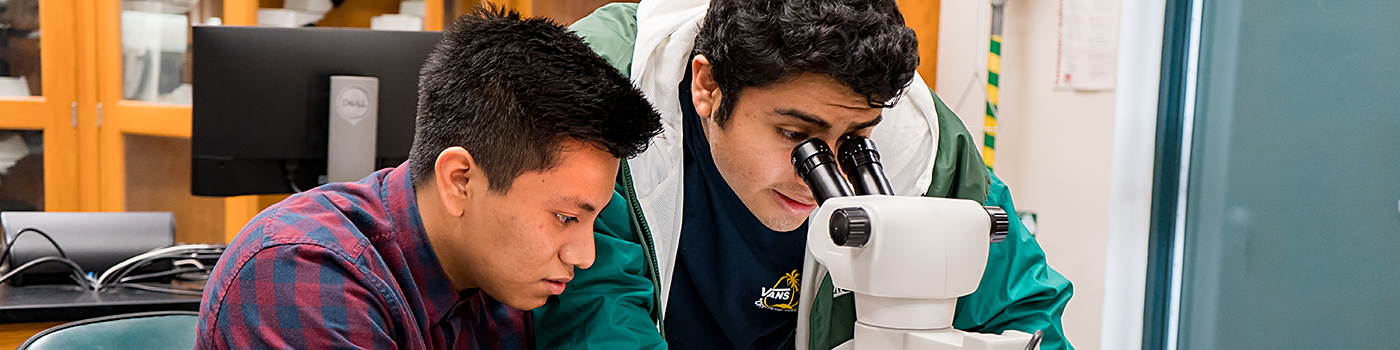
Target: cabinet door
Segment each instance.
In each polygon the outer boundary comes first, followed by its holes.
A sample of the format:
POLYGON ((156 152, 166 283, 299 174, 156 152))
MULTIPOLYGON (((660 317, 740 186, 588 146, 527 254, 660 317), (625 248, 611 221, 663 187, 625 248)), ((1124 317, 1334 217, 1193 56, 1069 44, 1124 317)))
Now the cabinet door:
POLYGON ((224 198, 198 197, 190 194, 191 132, 191 65, 189 49, 191 26, 221 23, 224 0, 96 0, 95 23, 97 82, 97 117, 99 121, 97 136, 97 178, 100 183, 99 208, 103 211, 171 211, 176 215, 176 241, 186 243, 215 243, 224 241, 224 198))
POLYGON ((0 211, 49 210, 53 211, 78 210, 77 146, 78 122, 75 89, 75 66, 73 2, 65 0, 8 0, 0 3, 0 211))

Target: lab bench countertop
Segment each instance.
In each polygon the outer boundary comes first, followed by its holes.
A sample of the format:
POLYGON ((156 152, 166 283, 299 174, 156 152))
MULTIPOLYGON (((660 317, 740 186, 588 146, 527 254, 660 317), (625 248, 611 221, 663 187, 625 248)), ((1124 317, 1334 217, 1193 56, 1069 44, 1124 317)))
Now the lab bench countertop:
POLYGON ((202 297, 194 295, 180 295, 125 288, 118 288, 102 291, 86 290, 75 285, 41 285, 17 287, 0 283, 0 349, 15 349, 33 335, 48 328, 69 322, 104 316, 148 311, 181 310, 197 311, 202 297))

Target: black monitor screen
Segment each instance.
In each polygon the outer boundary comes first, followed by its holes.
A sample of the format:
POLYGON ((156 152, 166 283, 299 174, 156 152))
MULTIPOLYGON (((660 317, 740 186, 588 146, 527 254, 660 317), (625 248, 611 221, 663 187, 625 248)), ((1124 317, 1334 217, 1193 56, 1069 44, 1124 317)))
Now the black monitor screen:
POLYGON ((376 160, 377 167, 393 167, 406 160, 411 146, 416 113, 418 73, 428 55, 441 38, 440 32, 377 31, 358 29, 320 28, 268 28, 224 26, 201 26, 193 29, 192 58, 193 75, 192 188, 193 195, 220 196, 286 193, 313 188, 325 177, 327 151, 330 75, 370 76, 379 78, 379 91, 376 160))

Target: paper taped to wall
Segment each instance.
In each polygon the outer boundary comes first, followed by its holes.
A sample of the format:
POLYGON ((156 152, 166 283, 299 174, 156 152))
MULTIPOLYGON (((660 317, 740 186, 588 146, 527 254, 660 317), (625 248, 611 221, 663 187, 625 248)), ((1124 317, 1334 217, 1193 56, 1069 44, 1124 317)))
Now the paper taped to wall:
POLYGON ((1057 67, 1054 82, 1055 88, 1085 91, 1112 91, 1115 85, 1119 10, 1120 0, 1060 0, 1059 39, 1057 45, 1057 67))

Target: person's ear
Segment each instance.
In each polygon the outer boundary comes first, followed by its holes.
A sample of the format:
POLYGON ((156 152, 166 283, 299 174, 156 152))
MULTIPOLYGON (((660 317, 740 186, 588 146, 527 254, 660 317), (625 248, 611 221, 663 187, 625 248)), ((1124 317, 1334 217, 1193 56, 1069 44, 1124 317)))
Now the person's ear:
POLYGON ((484 172, 478 167, 470 153, 462 147, 451 147, 441 151, 435 162, 434 177, 437 191, 447 213, 454 217, 460 217, 468 210, 472 196, 479 195, 480 188, 486 188, 484 172))
POLYGON ((693 58, 691 63, 692 81, 691 90, 692 102, 699 116, 703 118, 708 118, 714 115, 717 110, 722 99, 722 94, 712 72, 712 66, 708 60, 704 55, 698 55, 693 58))

